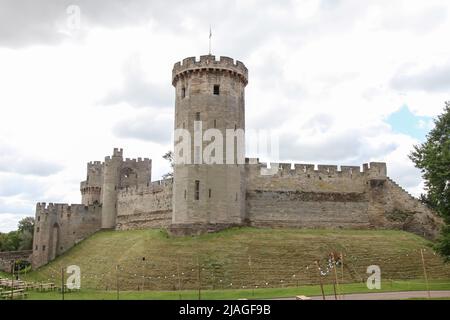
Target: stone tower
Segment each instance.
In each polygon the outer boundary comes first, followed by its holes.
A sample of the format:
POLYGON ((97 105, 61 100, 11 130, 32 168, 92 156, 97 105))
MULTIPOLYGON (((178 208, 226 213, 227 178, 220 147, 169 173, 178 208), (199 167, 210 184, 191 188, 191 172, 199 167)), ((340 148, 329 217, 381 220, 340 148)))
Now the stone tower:
POLYGON ((239 131, 243 134, 245 127, 245 87, 248 81, 248 71, 243 63, 227 57, 221 57, 217 61, 213 55, 205 55, 197 62, 193 56, 175 64, 172 73, 172 83, 176 91, 175 114, 175 157, 184 157, 185 163, 175 163, 174 171, 172 233, 196 233, 211 229, 218 229, 243 222, 245 212, 245 202, 244 139, 242 135, 241 143, 235 137, 239 131), (177 137, 177 131, 189 132, 190 148, 177 155, 177 144, 185 138, 177 137), (205 154, 219 135, 223 136, 223 148, 219 148, 209 153, 210 157, 205 154), (231 138, 225 139, 231 133, 231 138), (211 132, 215 137, 211 138, 211 132))
POLYGON ((104 170, 102 194, 102 212, 101 229, 108 229, 115 228, 116 223, 117 209, 117 195, 119 187, 120 181, 120 172, 123 160, 123 149, 114 148, 112 157, 106 156, 103 170, 104 170))
POLYGON ((87 205, 98 204, 102 203, 102 194, 101 192, 103 184, 103 164, 99 161, 95 161, 87 163, 87 176, 86 181, 82 181, 80 184, 80 189, 82 196, 82 204, 87 205))

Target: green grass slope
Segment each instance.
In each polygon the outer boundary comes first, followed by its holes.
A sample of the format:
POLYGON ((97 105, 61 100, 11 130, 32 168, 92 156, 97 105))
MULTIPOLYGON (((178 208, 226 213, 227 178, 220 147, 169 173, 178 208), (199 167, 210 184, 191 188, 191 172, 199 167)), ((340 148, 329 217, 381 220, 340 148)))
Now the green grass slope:
POLYGON ((61 268, 77 264, 81 269, 81 284, 83 289, 106 290, 115 290, 118 283, 121 290, 177 290, 196 289, 200 282, 203 289, 221 290, 226 289, 279 288, 318 283, 318 271, 314 262, 318 259, 325 270, 327 253, 334 251, 344 254, 344 267, 329 272, 323 279, 325 283, 331 284, 337 275, 339 282, 353 283, 366 281, 367 277, 366 270, 369 265, 380 265, 383 281, 420 279, 424 278, 420 249, 425 249, 424 254, 428 278, 432 280, 441 280, 450 279, 450 265, 445 265, 440 257, 433 252, 428 241, 413 234, 401 231, 349 230, 315 230, 237 228, 196 237, 170 238, 163 230, 102 231, 83 241, 56 260, 25 276, 31 280, 60 282, 61 268))

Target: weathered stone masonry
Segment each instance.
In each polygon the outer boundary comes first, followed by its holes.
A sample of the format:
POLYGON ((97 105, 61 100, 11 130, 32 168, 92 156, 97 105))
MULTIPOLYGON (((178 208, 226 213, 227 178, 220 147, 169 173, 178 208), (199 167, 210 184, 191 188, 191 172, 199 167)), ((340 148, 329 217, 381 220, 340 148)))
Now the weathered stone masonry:
POLYGON ((0 252, 0 271, 9 272, 11 272, 13 266, 16 261, 25 261, 32 262, 32 250, 27 250, 25 251, 14 251, 0 252))
MULTIPOLYGON (((79 242, 101 229, 123 230, 149 228, 166 228, 174 235, 196 234, 214 231, 237 225, 250 225, 260 227, 348 228, 362 229, 375 228, 403 229, 432 239, 437 236, 442 221, 435 213, 409 194, 388 177, 386 163, 374 162, 360 166, 345 166, 281 163, 268 166, 255 159, 245 159, 245 164, 237 164, 238 154, 233 155, 234 164, 196 164, 193 158, 195 148, 204 149, 209 145, 206 141, 199 146, 191 145, 191 164, 179 164, 174 167, 174 179, 151 182, 151 159, 123 159, 123 150, 115 148, 111 157, 106 157, 104 162, 96 161, 87 164, 87 177, 80 185, 82 204, 37 204, 32 259, 34 268, 44 265, 79 242)), ((248 82, 248 71, 244 64, 227 57, 216 58, 209 55, 196 60, 193 56, 175 64, 172 73, 172 83, 175 89, 175 118, 174 129, 187 129, 191 135, 203 134, 206 129, 213 128, 225 135, 226 129, 245 129, 245 88, 248 82), (195 126, 195 121, 202 121, 202 127, 195 126)))

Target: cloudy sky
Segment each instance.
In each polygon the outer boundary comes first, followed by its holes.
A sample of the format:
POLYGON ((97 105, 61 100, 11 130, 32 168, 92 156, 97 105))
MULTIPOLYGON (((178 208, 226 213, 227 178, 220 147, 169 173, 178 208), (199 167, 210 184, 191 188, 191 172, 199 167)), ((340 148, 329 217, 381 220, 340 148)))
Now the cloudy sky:
POLYGON ((302 0, 294 1, 238 0, 211 1, 85 0, 0 0, 0 231, 14 230, 20 218, 34 214, 35 202, 80 203, 79 182, 85 178, 86 161, 102 160, 116 147, 124 147, 125 157, 151 157, 153 161, 153 180, 157 179, 169 169, 161 156, 169 149, 173 122, 174 91, 171 85, 171 69, 174 63, 186 57, 207 54, 209 25, 213 25, 212 54, 229 56, 244 62, 249 69, 250 79, 246 94, 246 129, 271 130, 280 136, 280 160, 320 164, 357 165, 370 161, 387 161, 388 174, 413 194, 419 195, 423 186, 420 173, 407 158, 412 146, 422 141, 432 126, 431 119, 443 110, 444 101, 450 99, 450 3, 446 0, 365 0, 302 0))

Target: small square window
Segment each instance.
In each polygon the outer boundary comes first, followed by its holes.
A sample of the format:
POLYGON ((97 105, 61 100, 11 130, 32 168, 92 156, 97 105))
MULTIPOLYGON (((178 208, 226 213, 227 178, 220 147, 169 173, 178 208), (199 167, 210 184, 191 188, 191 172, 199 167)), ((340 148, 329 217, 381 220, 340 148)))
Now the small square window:
POLYGON ((213 94, 215 95, 219 95, 220 93, 220 86, 218 85, 214 85, 213 90, 213 94))

